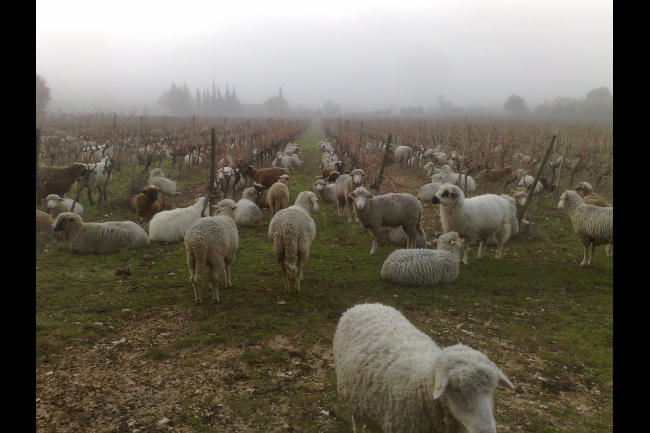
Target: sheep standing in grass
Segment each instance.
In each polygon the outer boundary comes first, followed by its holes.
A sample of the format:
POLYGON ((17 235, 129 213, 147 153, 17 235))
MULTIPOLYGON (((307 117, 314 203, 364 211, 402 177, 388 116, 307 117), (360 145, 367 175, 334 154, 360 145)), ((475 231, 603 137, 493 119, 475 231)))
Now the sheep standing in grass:
POLYGON ((408 146, 399 146, 394 150, 395 158, 396 162, 398 162, 400 168, 403 168, 404 164, 409 162, 408 161, 412 158, 413 154, 413 149, 408 146))
POLYGON ((441 235, 438 240, 437 249, 399 249, 392 252, 384 262, 381 271, 382 280, 392 283, 406 285, 435 285, 441 283, 449 283, 455 281, 458 276, 460 261, 460 251, 462 247, 458 234, 452 231, 441 235))
POLYGON ((377 247, 377 240, 380 236, 380 227, 397 227, 401 225, 408 238, 407 249, 415 248, 417 235, 425 236, 421 223, 422 203, 411 194, 401 193, 391 193, 377 196, 373 196, 370 192, 363 187, 359 187, 349 194, 353 202, 355 215, 364 228, 370 229, 373 239, 370 254, 375 254, 377 247))
POLYGON ((302 269, 309 254, 310 246, 316 235, 316 227, 311 215, 318 209, 317 198, 316 194, 310 191, 303 191, 297 197, 294 205, 280 211, 274 216, 269 224, 268 236, 273 245, 275 259, 280 266, 284 282, 285 291, 289 291, 289 273, 296 274, 295 291, 300 291, 300 281, 302 277, 302 269))
POLYGON ((166 178, 161 168, 156 168, 150 171, 150 177, 148 181, 148 184, 157 186, 162 193, 169 196, 173 196, 177 194, 176 189, 176 182, 166 178))
POLYGON ((267 199, 272 217, 280 210, 289 207, 290 189, 290 180, 288 175, 281 175, 277 182, 275 183, 268 189, 267 199))
POLYGON ((144 229, 132 221, 119 221, 99 223, 84 223, 80 216, 71 212, 63 212, 57 216, 52 225, 53 232, 62 231, 70 244, 70 252, 81 254, 108 254, 126 249, 139 248, 150 244, 149 237, 144 229))
POLYGON ((567 190, 562 195, 558 205, 558 209, 565 209, 569 215, 571 219, 574 231, 578 236, 584 248, 584 253, 583 260, 580 266, 593 265, 593 254, 596 246, 602 244, 609 244, 613 245, 613 207, 600 207, 584 203, 582 197, 576 192, 572 190, 567 190))
MULTIPOLYGON (((343 174, 335 181, 336 189, 335 187, 337 201, 338 213, 339 216, 343 216, 345 208, 347 208, 348 222, 352 223, 353 205, 353 200, 349 194, 356 188, 364 186, 364 179, 366 175, 362 169, 355 169, 349 174, 343 174)), ((355 213, 355 222, 359 222, 355 213)))
POLYGON ((237 209, 235 212, 235 223, 240 226, 251 227, 265 226, 269 224, 262 219, 261 211, 255 201, 263 194, 259 190, 254 187, 249 187, 244 190, 241 198, 237 203, 237 209))
POLYGON ((374 432, 393 433, 422 433, 439 432, 462 433, 496 433, 496 427, 493 412, 493 393, 499 384, 514 390, 513 385, 498 367, 482 353, 462 344, 442 348, 414 326, 397 309, 379 304, 361 304, 348 309, 339 320, 333 341, 333 355, 339 395, 351 410, 354 433, 363 433, 366 426, 374 432))
POLYGON ((313 183, 313 188, 317 191, 321 198, 324 202, 333 203, 337 201, 336 196, 336 184, 328 184, 324 179, 320 179, 313 183))
POLYGON ((183 208, 178 208, 171 210, 160 212, 154 215, 149 224, 149 237, 151 241, 160 242, 166 242, 170 243, 183 241, 187 229, 197 220, 207 215, 207 208, 209 201, 206 196, 200 196, 193 205, 183 208))
POLYGON ((219 302, 219 281, 221 273, 225 272, 225 286, 232 286, 230 271, 238 245, 238 232, 234 219, 237 205, 233 200, 224 199, 214 206, 215 215, 211 217, 200 218, 187 229, 184 239, 188 266, 190 274, 190 281, 193 285, 195 296, 195 303, 202 303, 201 291, 203 286, 203 273, 206 265, 210 268, 209 274, 213 295, 213 299, 219 302))
POLYGON ((465 247, 463 263, 467 264, 469 244, 476 240, 480 240, 478 258, 482 258, 488 238, 493 237, 497 244, 496 259, 500 258, 504 243, 508 240, 512 231, 518 231, 515 204, 505 198, 492 194, 481 195, 467 199, 459 187, 449 184, 444 184, 433 197, 432 202, 440 205, 440 217, 444 233, 454 231, 465 239, 465 247))
MULTIPOLYGON (((62 198, 55 194, 49 194, 46 198, 42 200, 45 211, 54 219, 61 213, 66 212, 70 212, 72 207, 73 199, 69 198, 62 198)), ((84 210, 80 203, 76 202, 72 211, 77 214, 82 214, 84 210)))
MULTIPOLYGON (((594 191, 592 186, 587 182, 580 182, 576 188, 576 190, 581 197, 582 197, 585 204, 590 204, 595 206, 604 207, 612 207, 612 205, 600 195, 594 191)), ((607 245, 606 252, 607 257, 609 257, 611 252, 612 245, 611 243, 607 245)))

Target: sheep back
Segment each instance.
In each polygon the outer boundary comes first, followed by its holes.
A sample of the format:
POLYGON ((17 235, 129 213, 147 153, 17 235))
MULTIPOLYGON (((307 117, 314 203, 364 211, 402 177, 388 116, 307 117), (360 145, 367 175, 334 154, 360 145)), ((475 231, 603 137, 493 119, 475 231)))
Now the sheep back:
POLYGON ((40 210, 36 210, 36 232, 47 232, 52 230, 53 219, 50 215, 40 210))
POLYGON ((279 211, 288 207, 289 205, 289 188, 284 184, 280 182, 275 182, 269 189, 267 199, 272 216, 274 215, 279 211))
MULTIPOLYGON (((206 196, 198 197, 198 199, 196 203, 188 207, 162 211, 154 215, 149 224, 149 237, 151 241, 160 242, 166 242, 170 243, 183 241, 187 229, 197 220, 201 218, 201 214, 206 206, 206 196)), ((207 208, 204 215, 207 216, 207 208)))

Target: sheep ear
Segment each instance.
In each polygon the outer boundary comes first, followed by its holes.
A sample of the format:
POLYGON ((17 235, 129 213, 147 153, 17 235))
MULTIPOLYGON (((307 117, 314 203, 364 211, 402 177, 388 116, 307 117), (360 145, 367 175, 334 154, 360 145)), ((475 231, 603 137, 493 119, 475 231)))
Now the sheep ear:
POLYGON ((355 192, 350 192, 348 195, 349 197, 354 198, 356 197, 354 193, 355 192))
POLYGON ((444 392, 449 381, 448 377, 446 373, 436 373, 434 380, 434 389, 433 396, 434 400, 439 399, 444 392))
POLYGON ((514 386, 504 374, 500 369, 496 368, 497 370, 498 385, 500 385, 511 389, 514 390, 514 386))

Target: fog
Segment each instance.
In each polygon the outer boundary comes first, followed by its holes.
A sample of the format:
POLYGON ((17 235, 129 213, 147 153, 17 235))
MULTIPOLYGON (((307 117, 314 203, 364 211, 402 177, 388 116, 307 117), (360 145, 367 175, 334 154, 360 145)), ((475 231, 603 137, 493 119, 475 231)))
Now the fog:
POLYGON ((443 94, 455 106, 501 106, 512 93, 524 98, 529 108, 561 96, 580 98, 596 87, 607 87, 613 93, 613 2, 598 0, 572 0, 553 2, 531 0, 453 1, 268 1, 241 0, 236 2, 189 0, 183 2, 130 0, 94 1, 36 0, 36 73, 44 78, 51 90, 50 111, 91 110, 147 110, 152 114, 165 111, 156 101, 173 84, 187 83, 193 98, 198 90, 212 89, 213 80, 223 94, 234 87, 241 104, 260 104, 281 90, 290 107, 321 108, 328 100, 348 110, 371 110, 405 106, 437 107, 436 97, 443 94))

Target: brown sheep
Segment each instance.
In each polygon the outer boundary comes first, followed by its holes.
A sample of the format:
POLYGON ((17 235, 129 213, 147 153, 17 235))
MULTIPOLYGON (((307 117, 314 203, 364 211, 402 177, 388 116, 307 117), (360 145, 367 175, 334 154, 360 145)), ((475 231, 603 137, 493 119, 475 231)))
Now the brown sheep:
POLYGON ((576 190, 583 199, 584 203, 600 207, 612 207, 612 204, 606 201, 602 196, 598 194, 593 191, 593 187, 587 182, 581 182, 576 188, 576 190))
POLYGON ((289 207, 290 184, 290 180, 288 176, 284 175, 278 179, 278 182, 274 183, 268 190, 268 199, 267 199, 272 217, 279 211, 288 207, 289 207))
POLYGON ((257 190, 262 193, 257 199, 255 202, 256 204, 260 209, 269 208, 268 199, 268 189, 267 187, 263 185, 258 183, 255 183, 251 186, 253 187, 257 190))
POLYGON ((165 200, 158 187, 154 185, 148 185, 143 188, 142 192, 135 196, 132 200, 132 206, 138 215, 147 218, 152 218, 158 211, 172 209, 172 205, 165 200))
POLYGON ((50 194, 56 194, 62 197, 68 192, 76 180, 82 178, 90 173, 85 164, 77 163, 73 163, 68 166, 40 166, 38 170, 38 186, 36 194, 37 203, 39 203, 50 194))
POLYGON ((52 230, 53 219, 50 215, 40 210, 36 210, 36 232, 47 232, 52 230))
POLYGON ((489 177, 486 169, 478 173, 477 178, 479 180, 484 180, 488 176, 487 180, 502 180, 504 177, 512 175, 512 168, 507 166, 502 169, 493 169, 489 171, 489 177))
POLYGON ((322 178, 324 179, 328 179, 329 175, 334 172, 336 171, 340 174, 344 173, 344 169, 345 165, 342 161, 337 161, 334 167, 327 168, 323 170, 322 174, 322 178))
POLYGON ((270 167, 266 168, 256 169, 251 165, 249 165, 243 169, 245 169, 245 173, 255 181, 253 182, 259 183, 269 188, 277 181, 280 176, 285 175, 290 176, 290 173, 286 169, 279 167, 270 167))
POLYGON ((330 174, 327 178, 327 183, 330 184, 331 184, 335 183, 336 179, 342 174, 334 170, 334 172, 330 173, 330 174))

